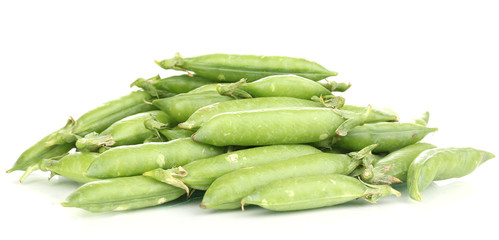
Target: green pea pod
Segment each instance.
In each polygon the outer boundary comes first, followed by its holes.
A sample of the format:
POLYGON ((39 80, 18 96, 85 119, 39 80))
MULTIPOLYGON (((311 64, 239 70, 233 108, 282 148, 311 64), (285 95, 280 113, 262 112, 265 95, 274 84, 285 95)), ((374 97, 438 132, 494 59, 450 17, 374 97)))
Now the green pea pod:
POLYGON ((83 185, 69 195, 61 205, 65 207, 77 207, 92 212, 99 212, 120 211, 143 208, 153 206, 160 205, 166 202, 174 200, 185 194, 185 190, 143 176, 128 177, 116 178, 91 182, 83 185))
POLYGON ((362 158, 368 155, 358 156, 353 158, 345 154, 317 153, 265 164, 258 165, 253 167, 245 168, 230 172, 216 179, 207 190, 202 201, 201 208, 232 209, 241 207, 241 200, 253 192, 259 187, 267 185, 274 181, 291 177, 310 176, 324 174, 336 173, 346 175, 350 173, 358 166, 362 163, 362 158))
POLYGON ((381 197, 392 195, 400 196, 400 193, 392 188, 388 185, 373 185, 367 184, 353 177, 337 174, 320 175, 301 177, 294 177, 276 181, 258 188, 252 193, 242 199, 241 204, 244 211, 244 204, 254 204, 273 211, 290 211, 311 209, 336 205, 362 198, 370 202, 374 203, 381 197))
POLYGON ((79 150, 86 151, 97 151, 102 147, 108 147, 112 146, 114 147, 126 145, 133 145, 142 143, 147 139, 155 136, 155 133, 146 127, 146 123, 151 120, 153 120, 163 125, 160 127, 169 127, 173 126, 177 123, 165 113, 159 110, 149 111, 150 112, 139 113, 120 120, 114 123, 99 134, 94 132, 86 135, 84 138, 79 138, 76 142, 76 146, 79 150))
POLYGON ((351 129, 346 136, 336 136, 334 146, 350 151, 357 151, 367 146, 374 144, 378 144, 378 146, 375 150, 375 152, 391 152, 420 141, 429 133, 437 131, 437 128, 429 128, 420 124, 392 122, 380 122, 378 123, 373 123, 361 125, 351 129))
POLYGON ((224 148, 217 147, 195 142, 188 138, 184 138, 162 143, 149 143, 136 145, 115 147, 104 152, 97 157, 87 170, 86 176, 101 179, 127 176, 140 175, 145 172, 158 168, 170 168, 183 165, 195 160, 215 156, 224 153, 224 148))
POLYGON ((325 87, 319 83, 306 78, 294 75, 276 75, 274 76, 269 76, 250 83, 246 83, 246 79, 242 79, 235 83, 225 86, 221 86, 217 89, 220 94, 236 98, 281 97, 291 97, 310 100, 313 96, 323 96, 332 95, 331 90, 325 87))
POLYGON ((214 82, 208 79, 202 77, 189 75, 185 74, 186 75, 170 76, 172 77, 162 78, 158 75, 148 79, 140 78, 133 82, 130 86, 136 86, 141 88, 152 96, 158 97, 169 97, 173 95, 181 93, 185 93, 202 86, 209 84, 213 84, 214 82))
MULTIPOLYGON (((369 115, 365 121, 367 123, 385 122, 398 121, 399 117, 397 113, 396 114, 393 110, 386 108, 382 108, 372 107, 370 112, 369 115)), ((358 113, 363 113, 366 111, 366 107, 353 105, 343 105, 342 110, 346 110, 358 113)))
POLYGON ((239 169, 287 159, 312 154, 320 153, 321 151, 313 147, 305 145, 273 145, 269 146, 258 147, 240 150, 224 154, 209 158, 198 160, 179 167, 166 170, 158 169, 144 173, 145 176, 149 176, 161 181, 185 189, 188 193, 190 188, 201 190, 206 190, 214 180, 223 175, 239 169))
POLYGON ((416 159, 410 164, 407 176, 407 184, 410 197, 415 200, 421 201, 421 196, 420 191, 424 190, 433 181, 435 181, 462 177, 469 174, 486 161, 495 157, 493 154, 488 152, 471 148, 433 148, 425 151, 418 155, 416 159))
POLYGON ((181 138, 187 138, 193 135, 194 133, 194 131, 190 130, 182 129, 178 127, 173 127, 175 128, 167 129, 161 129, 159 130, 160 134, 167 138, 168 142, 169 141, 181 138))
POLYGON ((287 108, 269 109, 235 112, 222 113, 214 116, 198 129, 196 133, 192 135, 192 139, 196 141, 217 146, 227 146, 231 145, 246 146, 254 146, 284 144, 296 144, 318 142, 336 134, 345 135, 350 128, 363 123, 364 116, 360 116, 354 113, 346 114, 346 112, 327 108, 310 108, 303 107, 299 108, 287 108))
POLYGON ((183 122, 188 119, 191 115, 193 113, 200 108, 214 103, 226 101, 233 100, 233 98, 227 96, 223 96, 215 92, 210 91, 208 92, 192 93, 184 94, 180 94, 170 98, 158 99, 153 101, 153 105, 157 107, 166 113, 178 122, 183 122))
POLYGON ((216 103, 203 107, 194 112, 186 121, 177 125, 181 128, 186 129, 197 129, 214 116, 221 113, 234 112, 253 110, 289 107, 321 107, 321 104, 313 101, 289 97, 263 97, 259 98, 241 99, 216 103))
POLYGON ((209 84, 202 86, 199 87, 188 92, 189 93, 196 93, 212 91, 217 91, 218 86, 226 86, 230 84, 231 83, 212 83, 214 84, 209 84))
POLYGON ((99 180, 99 179, 86 177, 84 173, 92 162, 96 159, 99 154, 91 152, 75 152, 77 153, 67 154, 63 156, 49 159, 44 159, 37 164, 32 166, 28 168, 19 181, 22 182, 35 170, 47 171, 51 171, 51 178, 55 175, 60 175, 77 182, 84 183, 99 180))
POLYGON ((296 58, 280 56, 234 55, 236 54, 212 54, 188 58, 184 58, 177 53, 174 58, 155 62, 161 67, 165 69, 171 69, 194 72, 196 75, 216 81, 225 82, 236 82, 245 77, 250 82, 268 76, 274 75, 293 74, 315 80, 319 80, 324 79, 330 76, 337 76, 336 72, 330 71, 317 63, 300 58, 296 58))
MULTIPOLYGON (((430 149, 437 148, 433 145, 428 143, 415 143, 390 153, 378 161, 374 165, 374 169, 386 169, 385 174, 395 177, 403 182, 407 181, 407 173, 410 165, 419 154, 424 151, 430 149)), ((377 183, 377 180, 372 180, 376 183, 377 183)), ((376 170, 374 171, 380 171, 376 170)))

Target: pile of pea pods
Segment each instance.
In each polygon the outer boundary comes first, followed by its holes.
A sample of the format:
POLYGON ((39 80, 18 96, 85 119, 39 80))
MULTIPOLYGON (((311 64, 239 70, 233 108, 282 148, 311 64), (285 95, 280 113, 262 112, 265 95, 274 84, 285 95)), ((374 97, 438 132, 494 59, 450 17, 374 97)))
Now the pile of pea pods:
POLYGON ((94 212, 120 211, 156 206, 175 200, 192 198, 193 193, 202 198, 201 209, 243 209, 249 205, 257 205, 273 211, 290 211, 332 206, 350 201, 364 200, 373 203, 383 197, 400 196, 399 192, 391 187, 395 184, 406 183, 411 199, 421 201, 421 193, 431 182, 464 176, 471 173, 484 162, 495 157, 492 153, 472 148, 443 148, 422 141, 425 136, 438 130, 428 126, 429 112, 410 122, 400 122, 397 114, 392 110, 371 105, 359 106, 345 104, 345 99, 337 93, 349 90, 350 84, 332 80, 337 73, 306 59, 289 57, 224 54, 214 54, 185 58, 178 54, 172 58, 156 62, 161 68, 177 70, 182 74, 163 78, 159 76, 138 79, 130 85, 141 89, 120 98, 107 102, 75 119, 70 118, 64 127, 49 134, 21 154, 9 172, 24 171, 20 183, 34 171, 50 172, 50 178, 59 175, 82 184, 60 204, 65 207, 75 207, 94 212))

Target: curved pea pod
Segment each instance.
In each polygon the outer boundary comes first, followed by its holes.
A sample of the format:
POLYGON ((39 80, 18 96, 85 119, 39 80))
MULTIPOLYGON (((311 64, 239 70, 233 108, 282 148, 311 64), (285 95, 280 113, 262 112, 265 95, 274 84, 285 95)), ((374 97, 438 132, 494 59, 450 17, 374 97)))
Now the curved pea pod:
POLYGON ((252 193, 259 187, 267 185, 274 181, 291 177, 310 176, 324 174, 336 173, 346 175, 352 172, 355 168, 361 164, 363 156, 353 158, 346 154, 318 153, 260 165, 230 172, 216 179, 207 190, 202 201, 201 208, 231 209, 241 207, 241 200, 246 196, 252 193))
POLYGON ((157 107, 172 117, 175 121, 179 122, 183 122, 188 119, 191 115, 193 113, 200 108, 214 103, 226 101, 233 100, 233 98, 226 96, 222 96, 216 92, 208 91, 207 92, 180 94, 173 97, 154 100, 153 105, 157 107))
POLYGON ((44 159, 36 165, 33 166, 27 169, 23 176, 21 177, 20 182, 24 181, 28 175, 35 170, 48 171, 52 172, 51 173, 50 179, 55 175, 59 175, 67 178, 76 182, 85 183, 93 181, 100 180, 96 178, 90 178, 85 176, 85 172, 89 166, 99 155, 98 153, 90 152, 75 152, 77 153, 67 154, 63 156, 49 159, 44 159))
POLYGON ((462 177, 469 174, 486 161, 495 157, 493 154, 488 152, 471 148, 434 148, 423 152, 410 164, 407 176, 407 184, 410 197, 415 200, 421 201, 421 196, 420 191, 424 190, 433 181, 435 181, 462 177))
POLYGON ((357 151, 367 146, 374 144, 378 144, 378 147, 373 151, 378 152, 391 152, 401 148, 415 143, 420 141, 429 133, 437 131, 437 128, 431 128, 418 124, 410 123, 388 122, 380 122, 378 123, 370 123, 355 127, 349 131, 349 133, 345 136, 335 137, 335 142, 333 146, 341 148, 350 151, 357 151))
POLYGON ((330 76, 337 76, 336 72, 330 71, 317 63, 300 58, 296 58, 281 56, 235 55, 237 54, 211 54, 188 58, 184 58, 177 53, 174 58, 155 62, 161 67, 165 69, 171 69, 194 72, 196 75, 217 81, 224 82, 236 82, 245 77, 249 81, 254 81, 270 75, 274 75, 293 74, 315 80, 319 80, 324 79, 330 76))
POLYGON ((168 97, 177 94, 181 93, 185 93, 202 86, 209 84, 213 84, 214 82, 208 79, 202 77, 189 75, 185 74, 186 75, 171 76, 166 78, 162 78, 158 75, 148 79, 140 78, 135 81, 131 84, 131 87, 134 86, 141 88, 152 96, 159 97, 168 97))
MULTIPOLYGON (((426 143, 415 143, 390 153, 375 163, 373 171, 384 171, 385 174, 396 178, 403 182, 407 181, 407 173, 410 165, 416 158, 420 153, 426 150, 436 148, 436 146, 432 144, 426 143)), ((372 180, 374 183, 378 183, 379 180, 374 179, 372 180)))
POLYGON ((96 181, 85 184, 78 188, 75 192, 71 193, 61 205, 65 207, 77 207, 92 212, 98 212, 119 211, 128 210, 160 205, 166 202, 174 200, 185 194, 184 190, 155 180, 144 176, 133 176, 96 181))
POLYGON ((87 170, 86 176, 100 179, 127 176, 140 175, 145 172, 158 168, 170 168, 184 165, 192 161, 218 155, 224 153, 224 148, 217 147, 195 142, 188 138, 184 138, 162 143, 150 143, 112 148, 100 154, 89 167, 87 170))
POLYGON ((94 132, 86 135, 84 138, 79 138, 76 142, 76 146, 79 150, 92 151, 96 151, 103 147, 114 147, 126 145, 133 145, 142 143, 147 139, 155 136, 155 132, 146 126, 147 123, 153 121, 163 126, 160 127, 169 127, 173 126, 177 123, 165 113, 157 110, 141 113, 140 113, 127 117, 116 122, 99 134, 94 132))
POLYGON ((214 157, 198 160, 182 166, 166 170, 157 169, 143 174, 149 176, 161 181, 184 189, 188 192, 190 188, 201 190, 206 190, 215 179, 225 174, 239 169, 287 159, 312 154, 320 153, 321 151, 313 147, 305 145, 274 145, 245 149, 219 155, 214 157))
POLYGON ((164 136, 169 141, 181 138, 188 138, 195 132, 191 130, 182 129, 178 127, 173 127, 175 128, 167 129, 159 129, 160 134, 164 136))
POLYGON ((275 108, 296 107, 321 107, 321 104, 313 101, 288 97, 264 97, 260 98, 240 99, 216 103, 203 107, 194 112, 186 121, 177 125, 181 128, 186 129, 197 129, 214 116, 221 113, 234 112, 275 108))
POLYGON ((254 204, 273 211, 290 211, 311 209, 336 205, 357 199, 362 198, 374 204, 379 198, 392 195, 400 196, 400 193, 392 188, 388 185, 374 185, 366 184, 356 178, 338 174, 323 175, 300 177, 295 177, 279 180, 258 188, 254 192, 242 199, 242 210, 245 204, 254 204))
POLYGON ((193 140, 217 146, 227 146, 231 145, 246 146, 254 146, 284 144, 294 144, 318 142, 336 134, 345 135, 349 129, 363 122, 362 119, 366 116, 354 116, 348 119, 344 116, 345 112, 327 108, 310 108, 302 107, 300 108, 281 108, 234 112, 223 113, 214 116, 198 129, 196 133, 191 136, 193 140))
MULTIPOLYGON (((368 116, 366 120, 365 121, 366 123, 387 122, 398 121, 399 117, 397 113, 396 114, 393 110, 386 108, 382 108, 372 107, 368 116)), ((341 109, 358 113, 362 113, 366 111, 366 107, 353 105, 348 105, 346 104, 341 107, 341 109)))
POLYGON ((332 95, 331 89, 328 89, 319 83, 306 78, 294 75, 275 75, 273 76, 269 76, 250 83, 246 83, 246 79, 242 79, 235 83, 225 86, 221 86, 217 89, 220 94, 236 98, 281 97, 291 97, 310 100, 313 96, 323 96, 332 95))

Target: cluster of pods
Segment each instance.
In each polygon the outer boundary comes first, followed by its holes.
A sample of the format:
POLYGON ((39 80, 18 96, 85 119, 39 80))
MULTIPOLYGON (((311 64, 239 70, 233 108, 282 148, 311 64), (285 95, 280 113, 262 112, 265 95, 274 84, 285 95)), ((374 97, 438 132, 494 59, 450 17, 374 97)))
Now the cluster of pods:
POLYGON ((50 177, 57 175, 82 183, 61 205, 67 207, 76 207, 93 212, 119 211, 155 206, 199 192, 202 197, 201 209, 238 209, 250 204, 276 211, 300 210, 330 206, 358 199, 375 202, 382 197, 400 194, 391 185, 406 182, 410 198, 421 201, 421 192, 433 181, 459 177, 469 174, 486 161, 494 157, 492 153, 472 148, 440 148, 431 144, 420 142, 426 135, 438 130, 427 126, 429 114, 425 113, 411 122, 400 122, 395 111, 370 105, 358 106, 345 104, 345 99, 334 93, 346 91, 351 85, 326 79, 338 74, 318 64, 304 59, 288 57, 222 54, 212 54, 184 59, 180 55, 156 63, 163 68, 183 71, 187 74, 163 78, 157 76, 147 79, 139 78, 131 84, 141 89, 91 110, 75 120, 71 117, 65 126, 51 133, 22 153, 9 172, 19 170, 24 171, 20 183, 36 170, 50 172, 50 177))

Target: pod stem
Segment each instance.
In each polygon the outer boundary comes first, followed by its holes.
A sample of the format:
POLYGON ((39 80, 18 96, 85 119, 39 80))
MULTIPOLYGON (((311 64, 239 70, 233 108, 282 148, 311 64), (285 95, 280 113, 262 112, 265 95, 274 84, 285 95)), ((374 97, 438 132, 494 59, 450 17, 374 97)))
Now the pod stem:
POLYGON ((181 179, 187 176, 188 172, 184 169, 181 167, 175 167, 177 168, 173 168, 166 170, 160 168, 143 173, 143 177, 144 176, 150 177, 173 186, 181 188, 185 190, 187 194, 187 196, 190 196, 190 191, 189 187, 182 182, 181 179))
POLYGON ((374 203, 381 198, 386 196, 395 195, 400 198, 401 194, 401 193, 391 187, 392 186, 386 185, 374 185, 363 182, 367 187, 367 189, 364 194, 364 199, 369 202, 374 203))
POLYGON ((372 109, 371 105, 368 105, 365 112, 361 114, 346 110, 336 109, 334 109, 335 113, 342 117, 346 119, 336 130, 336 134, 340 136, 344 136, 353 128, 360 125, 364 124, 370 114, 372 109))
POLYGON ((230 84, 227 85, 217 84, 216 88, 220 95, 223 95, 232 97, 236 99, 252 98, 252 95, 242 89, 241 88, 247 85, 247 79, 243 78, 237 82, 230 84))
POLYGON ((80 136, 76 142, 76 146, 79 150, 83 151, 87 151, 98 152, 101 147, 108 147, 112 146, 116 143, 113 139, 113 135, 100 135, 95 132, 93 132, 86 135, 82 139, 80 136))
POLYGON ((353 158, 361 161, 361 167, 354 170, 354 172, 350 175, 359 177, 363 181, 371 184, 382 185, 390 185, 394 183, 399 183, 403 182, 399 179, 390 175, 385 174, 393 165, 385 166, 381 166, 373 167, 375 160, 372 151, 378 144, 374 144, 369 146, 368 146, 358 152, 349 153, 348 155, 353 158))
POLYGON ((74 142, 77 138, 75 134, 74 135, 73 130, 76 125, 76 120, 75 120, 70 116, 65 126, 62 128, 56 131, 50 135, 45 143, 44 142, 45 147, 49 147, 55 145, 74 142))
POLYGON ((325 107, 336 109, 342 108, 345 102, 345 99, 341 96, 328 95, 326 96, 320 95, 319 97, 315 96, 314 96, 310 99, 313 101, 319 102, 325 107))
POLYGON ((161 61, 155 61, 156 65, 157 64, 164 69, 169 69, 180 70, 185 71, 185 69, 181 67, 184 63, 184 58, 178 53, 176 53, 174 57, 170 59, 166 59, 161 61))
POLYGON ((155 76, 148 79, 140 78, 139 78, 132 83, 131 83, 130 87, 136 86, 143 89, 144 91, 157 98, 164 97, 168 95, 169 94, 167 91, 159 90, 155 87, 155 85, 161 78, 159 74, 155 76))
POLYGON ((162 135, 160 134, 159 130, 163 130, 168 128, 169 126, 170 128, 169 124, 166 124, 158 121, 156 117, 154 117, 151 113, 151 118, 144 121, 144 125, 146 129, 153 131, 157 138, 162 139, 162 135))

